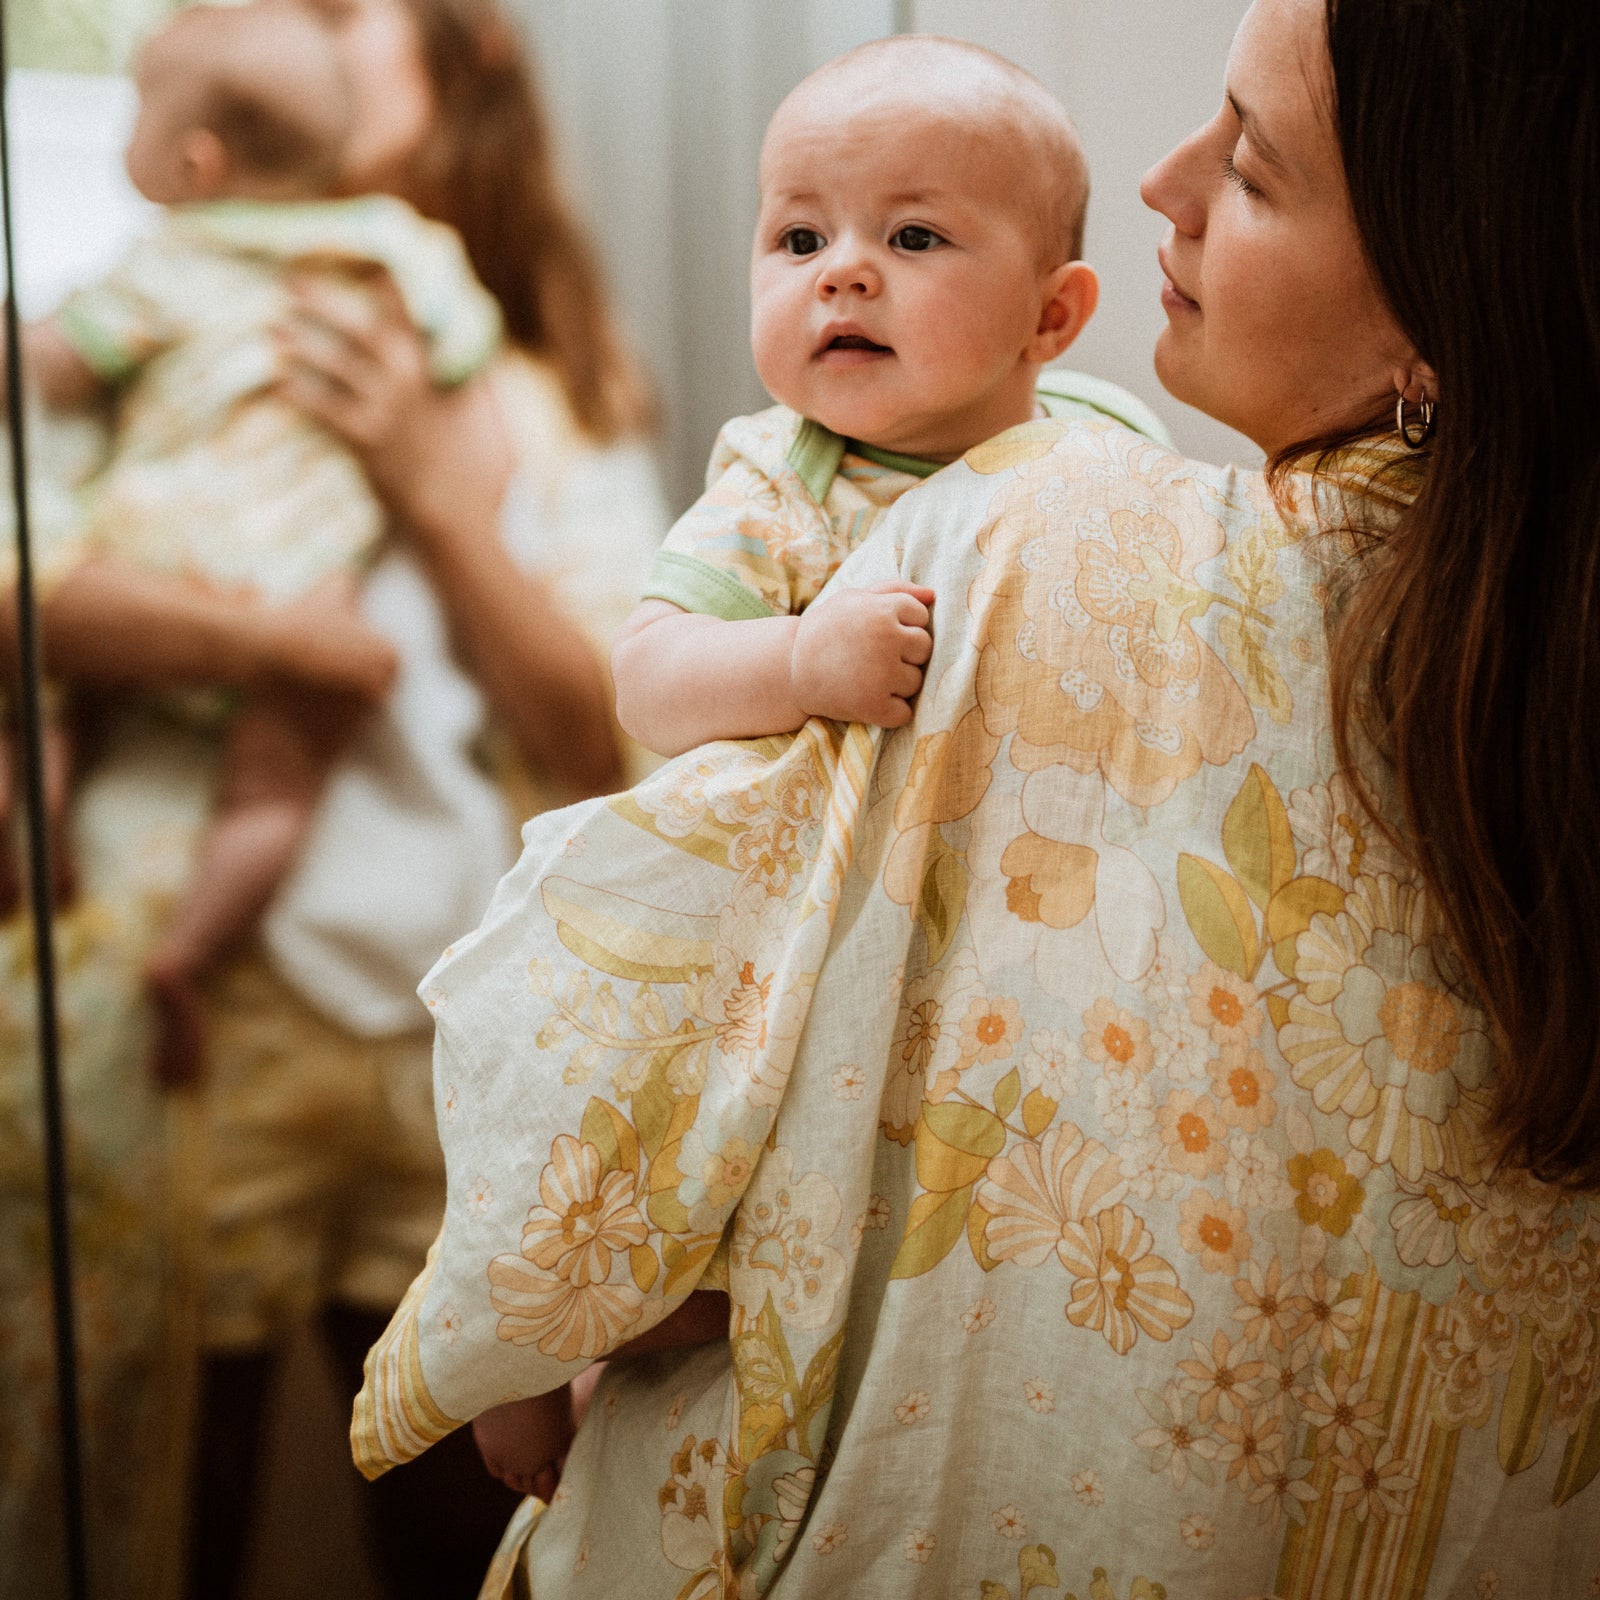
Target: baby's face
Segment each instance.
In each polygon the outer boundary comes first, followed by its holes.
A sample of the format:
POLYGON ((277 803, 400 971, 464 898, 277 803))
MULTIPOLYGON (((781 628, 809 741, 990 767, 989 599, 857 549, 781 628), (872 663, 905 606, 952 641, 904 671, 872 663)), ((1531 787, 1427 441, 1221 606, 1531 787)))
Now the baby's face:
POLYGON ((843 115, 836 94, 791 97, 774 120, 763 152, 761 208, 752 261, 752 343, 756 366, 766 388, 781 402, 850 438, 904 453, 950 459, 1031 413, 1032 371, 1022 369, 1022 356, 1038 326, 1045 286, 1036 231, 1016 195, 1002 140, 974 138, 971 126, 934 116, 908 98, 879 93, 843 115))
POLYGON ((132 136, 124 156, 125 166, 133 185, 147 199, 162 205, 190 200, 179 146, 184 133, 192 126, 198 98, 193 81, 182 69, 182 64, 164 38, 158 36, 147 45, 135 64, 135 76, 140 106, 132 136))

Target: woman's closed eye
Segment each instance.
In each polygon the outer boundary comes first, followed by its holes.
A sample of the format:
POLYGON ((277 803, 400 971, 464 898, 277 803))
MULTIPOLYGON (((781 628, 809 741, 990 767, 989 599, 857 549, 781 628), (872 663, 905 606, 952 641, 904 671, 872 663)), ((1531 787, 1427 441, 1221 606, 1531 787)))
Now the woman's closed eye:
POLYGON ((1262 191, 1253 184, 1240 172, 1235 164, 1233 150, 1224 153, 1222 164, 1226 178, 1243 193, 1250 196, 1260 195, 1262 191))
POLYGON ((826 240, 817 230, 803 226, 787 228, 778 241, 781 249, 790 255, 800 257, 810 256, 822 250, 826 244, 826 240))
POLYGON ((897 249, 910 253, 922 253, 933 249, 940 244, 947 242, 936 231, 921 225, 907 225, 896 230, 891 239, 891 244, 897 249))

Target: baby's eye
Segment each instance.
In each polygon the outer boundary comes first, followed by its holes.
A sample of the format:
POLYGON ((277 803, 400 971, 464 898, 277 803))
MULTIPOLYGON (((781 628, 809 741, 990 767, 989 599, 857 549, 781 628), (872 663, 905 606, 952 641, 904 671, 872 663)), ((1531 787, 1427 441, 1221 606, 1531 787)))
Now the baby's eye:
POLYGON ((804 257, 817 253, 825 246, 825 240, 816 230, 806 227, 796 227, 786 230, 779 240, 780 247, 791 256, 804 257))
POLYGON ((908 225, 896 231, 891 242, 896 248, 913 253, 925 252, 944 242, 939 234, 928 228, 917 225, 908 225))

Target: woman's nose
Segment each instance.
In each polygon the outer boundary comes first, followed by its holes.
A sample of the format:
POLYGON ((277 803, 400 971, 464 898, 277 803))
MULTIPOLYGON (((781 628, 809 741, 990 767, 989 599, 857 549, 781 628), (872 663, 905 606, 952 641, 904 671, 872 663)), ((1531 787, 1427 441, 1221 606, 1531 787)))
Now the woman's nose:
POLYGON ((1209 126, 1190 135, 1145 174, 1140 185, 1140 197, 1148 207, 1166 217, 1180 233, 1194 237, 1203 235, 1206 215, 1206 191, 1200 180, 1201 147, 1210 131, 1209 126))

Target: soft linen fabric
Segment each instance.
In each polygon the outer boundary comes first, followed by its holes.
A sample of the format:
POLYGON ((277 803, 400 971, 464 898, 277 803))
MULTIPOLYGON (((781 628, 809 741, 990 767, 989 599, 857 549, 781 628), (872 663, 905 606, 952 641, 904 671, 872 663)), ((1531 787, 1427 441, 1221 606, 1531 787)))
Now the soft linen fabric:
MULTIPOLYGON (((435 1077, 450 1196, 430 1262, 372 1355, 352 1431, 358 1465, 377 1474, 504 1397, 547 1390, 660 1319, 698 1282, 725 1281, 734 1308, 727 1341, 609 1368, 548 1510, 531 1503, 513 1523, 486 1593, 558 1597, 1092 1595, 1095 1600, 1584 1596, 1600 1585, 1596 1321, 1600 1314, 1600 1205, 1491 1168, 1484 1124, 1497 1064, 1416 880, 1333 775, 1324 613, 1339 543, 1278 512, 1258 475, 1191 464, 1119 427, 1038 423, 1002 436, 899 502, 838 582, 928 582, 947 609, 912 725, 890 734, 814 721, 793 738, 694 751, 629 794, 538 819, 479 931, 449 951, 423 987, 438 1022, 435 1077)), ((1321 525, 1382 524, 1394 506, 1326 490, 1315 503, 1321 525)))
MULTIPOLYGON (((708 466, 705 493, 670 530, 653 565, 643 598, 665 600, 688 612, 734 621, 800 613, 814 600, 845 559, 864 541, 880 514, 908 490, 940 469, 940 463, 880 451, 848 439, 780 404, 754 416, 732 419, 720 432, 708 466)), ((1167 445, 1171 442, 1159 420, 1137 399, 1111 382, 1065 369, 1048 369, 1040 375, 1036 392, 1042 411, 1055 418, 1109 416, 1167 445)))
MULTIPOLYGON (((397 552, 379 564, 365 601, 368 619, 391 636, 402 661, 396 692, 340 760, 299 864, 264 922, 262 952, 307 1006, 249 961, 221 977, 210 999, 214 1023, 205 1106, 211 1173, 207 1194, 203 1342, 208 1349, 256 1349, 282 1339, 306 1313, 332 1300, 383 1313, 397 1304, 438 1226, 444 1168, 431 1116, 429 1019, 414 990, 441 943, 474 924, 516 852, 512 807, 550 805, 549 793, 487 760, 491 729, 482 696, 454 658, 440 605, 411 559, 397 552)), ((548 580, 554 596, 602 655, 630 606, 665 521, 649 453, 637 442, 597 449, 572 423, 554 373, 522 355, 506 354, 489 372, 520 465, 502 512, 500 536, 519 566, 548 580)))
POLYGON ((457 235, 387 196, 279 204, 227 201, 172 209, 104 281, 71 295, 57 314, 57 323, 96 372, 120 391, 111 454, 88 494, 90 534, 128 562, 277 600, 297 595, 331 572, 351 570, 371 557, 384 531, 383 511, 349 449, 274 392, 278 366, 270 329, 291 312, 290 276, 307 272, 363 303, 372 268, 386 269, 429 344, 429 366, 437 382, 458 383, 485 365, 500 336, 499 308, 475 277, 457 235))

